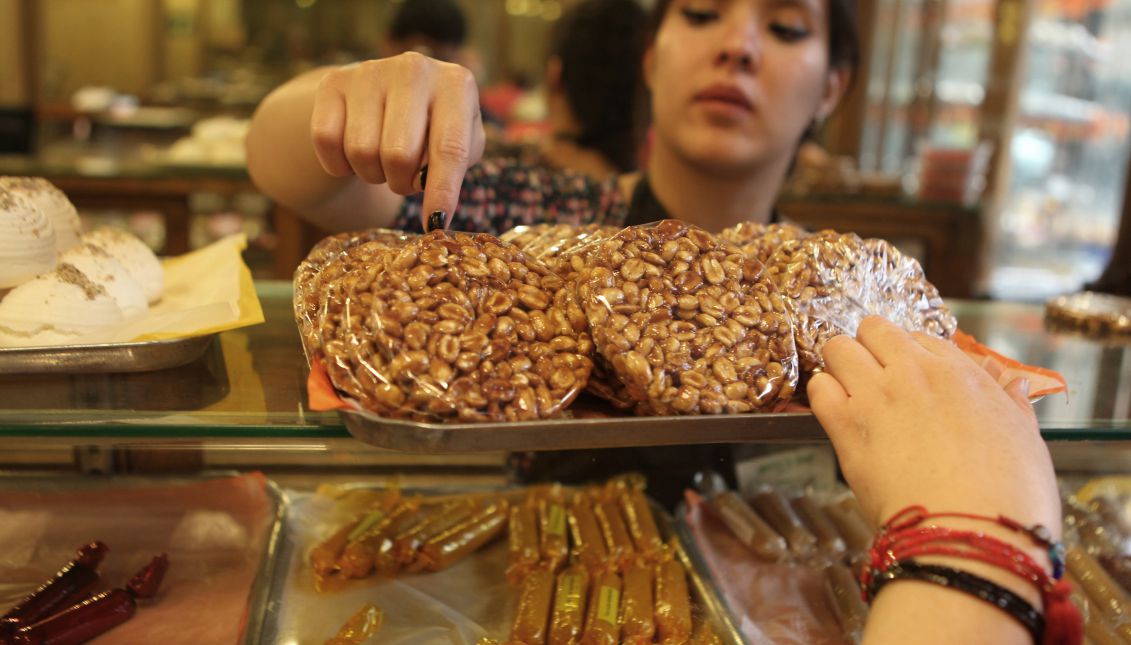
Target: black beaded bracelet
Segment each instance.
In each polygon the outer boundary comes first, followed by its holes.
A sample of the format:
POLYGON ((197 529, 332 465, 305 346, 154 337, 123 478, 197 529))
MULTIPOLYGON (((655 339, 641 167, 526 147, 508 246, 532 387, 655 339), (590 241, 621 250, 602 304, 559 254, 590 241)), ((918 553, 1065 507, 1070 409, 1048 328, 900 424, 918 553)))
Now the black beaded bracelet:
POLYGON ((919 580, 954 589, 974 596, 1004 611, 1023 625, 1033 637, 1036 643, 1041 643, 1045 627, 1043 615, 1026 600, 1009 590, 991 581, 971 573, 939 565, 921 564, 911 560, 902 560, 873 576, 868 590, 870 598, 874 598, 883 586, 894 580, 919 580))

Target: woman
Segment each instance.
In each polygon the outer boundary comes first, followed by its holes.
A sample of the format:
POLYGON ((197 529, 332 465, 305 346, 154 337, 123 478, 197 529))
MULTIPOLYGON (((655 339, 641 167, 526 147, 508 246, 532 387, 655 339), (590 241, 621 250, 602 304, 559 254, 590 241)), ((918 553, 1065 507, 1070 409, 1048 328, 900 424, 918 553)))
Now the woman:
POLYGON ((644 80, 652 95, 655 138, 645 181, 637 174, 602 183, 535 169, 499 168, 490 162, 466 171, 481 156, 484 142, 474 78, 463 68, 411 54, 303 75, 278 89, 259 106, 248 139, 248 159, 253 179, 265 192, 324 227, 342 230, 367 226, 415 227, 421 214, 441 210, 454 216, 453 229, 500 232, 519 224, 541 221, 632 223, 673 216, 715 231, 741 221, 766 221, 797 146, 805 133, 831 113, 850 78, 857 54, 850 0, 769 1, 658 1, 643 65, 644 80), (420 190, 420 168, 427 162, 428 180, 422 203, 405 206, 403 196, 420 190), (484 197, 489 194, 526 195, 502 205, 484 197))
MULTIPOLYGON (((474 81, 464 69, 411 55, 312 74, 292 81, 264 101, 253 122, 247 148, 253 178, 265 192, 325 226, 337 228, 415 224, 421 214, 439 210, 454 215, 454 229, 500 231, 527 220, 598 221, 623 225, 674 216, 715 231, 740 221, 767 221, 799 140, 832 111, 848 83, 856 55, 849 0, 660 0, 642 70, 652 95, 656 139, 645 178, 629 175, 604 183, 519 171, 529 196, 499 204, 488 197, 509 170, 484 164, 467 172, 484 147, 474 81), (419 170, 427 162, 429 171, 422 204, 407 208, 402 197, 420 190, 419 170)), ((1026 524, 1041 523, 1059 536, 1060 510, 1051 461, 1026 398, 1027 383, 1013 382, 1006 391, 950 343, 906 333, 884 320, 866 319, 855 340, 841 335, 825 347, 827 371, 812 378, 808 387, 813 409, 832 440, 846 478, 876 525, 907 504, 920 504, 933 511, 1003 514, 1026 524)), ((1004 612, 958 591, 916 581, 897 581, 887 585, 874 603, 864 640, 873 643, 1029 643, 1029 634, 1004 612)), ((1040 609, 1040 597, 1031 585, 1002 570, 965 559, 936 558, 936 562, 967 570, 1015 593, 1040 609)), ((966 520, 949 519, 938 524, 980 530, 1022 550, 1048 569, 1048 555, 1016 533, 966 520)))

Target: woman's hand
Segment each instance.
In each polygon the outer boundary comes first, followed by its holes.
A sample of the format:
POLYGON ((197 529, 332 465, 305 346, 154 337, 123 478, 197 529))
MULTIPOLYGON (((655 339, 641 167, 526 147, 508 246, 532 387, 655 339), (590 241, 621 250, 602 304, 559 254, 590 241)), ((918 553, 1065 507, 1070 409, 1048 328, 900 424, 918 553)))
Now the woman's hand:
POLYGON ((917 333, 911 334, 880 318, 870 317, 861 322, 856 340, 842 335, 829 341, 823 351, 828 371, 814 376, 807 388, 813 411, 833 442, 844 475, 871 520, 878 525, 908 505, 921 505, 934 512, 960 511, 1010 517, 1022 522, 1043 524, 1059 535, 1061 517, 1059 497, 1050 456, 1041 437, 1033 410, 1027 399, 1028 381, 1013 381, 1004 389, 985 371, 949 342, 917 333))
POLYGON ((457 206, 461 184, 468 166, 481 159, 485 140, 475 79, 468 69, 411 52, 389 58, 367 61, 335 69, 323 75, 317 87, 310 123, 310 134, 318 161, 327 173, 336 177, 354 175, 371 184, 387 183, 392 191, 403 196, 420 191, 420 171, 427 163, 428 169, 423 208, 425 216, 439 209, 451 216, 457 206))

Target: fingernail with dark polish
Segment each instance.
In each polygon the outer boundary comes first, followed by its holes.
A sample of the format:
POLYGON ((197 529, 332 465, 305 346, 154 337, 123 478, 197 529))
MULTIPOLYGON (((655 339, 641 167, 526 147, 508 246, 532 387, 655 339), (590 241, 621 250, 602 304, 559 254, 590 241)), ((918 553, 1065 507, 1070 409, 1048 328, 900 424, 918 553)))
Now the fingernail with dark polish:
POLYGON ((441 210, 433 211, 428 219, 428 223, 427 232, 430 232, 434 230, 444 230, 447 217, 446 211, 441 210))

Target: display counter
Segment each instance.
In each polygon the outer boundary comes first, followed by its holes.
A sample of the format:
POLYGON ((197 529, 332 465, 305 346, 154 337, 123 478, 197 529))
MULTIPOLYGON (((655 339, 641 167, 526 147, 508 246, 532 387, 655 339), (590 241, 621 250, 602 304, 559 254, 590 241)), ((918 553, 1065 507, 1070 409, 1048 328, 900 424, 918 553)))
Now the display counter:
MULTIPOLYGON (((315 591, 309 553, 348 519, 351 500, 397 485, 433 496, 499 494, 518 496, 503 452, 425 455, 380 450, 351 437, 339 413, 311 411, 306 396, 307 368, 294 322, 290 282, 266 281, 256 284, 266 323, 216 335, 201 358, 181 367, 138 374, 0 375, 0 515, 17 513, 24 523, 9 531, 12 540, 34 535, 37 543, 11 592, 30 589, 93 530, 122 550, 108 564, 110 575, 124 577, 140 558, 165 550, 173 561, 169 592, 144 608, 119 634, 167 634, 161 642, 201 642, 197 623, 176 609, 185 598, 226 598, 247 613, 208 609, 206 613, 227 620, 244 643, 322 642, 365 602, 376 602, 387 617, 386 635, 400 634, 411 642, 474 642, 480 635, 505 636, 521 590, 504 582, 506 540, 497 541, 449 572, 356 580, 334 592, 315 591), (446 630, 453 615, 458 617, 460 637, 446 630), (469 601, 479 594, 490 603, 469 601)), ((1062 483, 1072 491, 1099 474, 1127 472, 1131 465, 1131 343, 1102 342, 1045 330, 1041 306, 952 300, 961 328, 1004 355, 1061 371, 1069 384, 1068 394, 1048 397, 1036 404, 1042 432, 1050 442, 1062 483)), ((725 643, 762 642, 759 629, 777 634, 773 642, 847 643, 838 634, 851 632, 821 597, 822 577, 831 574, 811 563, 751 564, 763 598, 785 599, 781 609, 759 613, 738 604, 750 600, 721 579, 729 558, 750 559, 740 545, 728 547, 726 531, 681 506, 673 516, 656 511, 681 546, 672 546, 688 574, 697 620, 710 619, 725 643)), ((848 499, 843 484, 805 492, 827 509, 848 499)), ((807 436, 804 440, 769 442, 828 450, 825 440, 807 436)), ((112 632, 96 642, 113 642, 112 632)))

